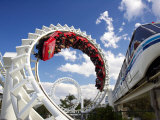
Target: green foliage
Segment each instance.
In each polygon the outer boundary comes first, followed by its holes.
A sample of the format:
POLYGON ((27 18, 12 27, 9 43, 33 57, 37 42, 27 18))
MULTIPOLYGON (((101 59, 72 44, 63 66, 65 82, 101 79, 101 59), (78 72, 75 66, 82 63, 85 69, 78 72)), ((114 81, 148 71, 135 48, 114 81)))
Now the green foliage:
MULTIPOLYGON (((68 94, 70 95, 67 95, 65 99, 60 99, 61 104, 59 105, 62 106, 64 108, 69 108, 73 106, 74 105, 73 100, 77 99, 76 98, 74 95, 68 94)), ((84 99, 83 103, 84 101, 84 107, 85 107, 91 103, 92 101, 89 99, 84 99)), ((75 108, 76 110, 81 109, 81 105, 79 102, 79 105, 75 108)))
POLYGON ((84 107, 85 107, 92 103, 91 99, 84 99, 83 103, 84 101, 84 107))
POLYGON ((73 100, 75 100, 76 99, 74 95, 69 94, 69 96, 68 94, 64 100, 62 99, 60 99, 61 104, 59 105, 62 106, 64 108, 69 108, 73 106, 74 105, 73 100))
MULTIPOLYGON (((84 102, 84 107, 85 107, 92 103, 91 99, 84 99, 83 104, 84 102)), ((79 105, 74 109, 78 110, 81 109, 81 103, 79 103, 79 105)))
POLYGON ((155 119, 155 115, 152 111, 152 113, 150 112, 146 112, 142 114, 141 115, 142 120, 151 120, 155 119))
POLYGON ((111 106, 107 105, 106 107, 97 108, 90 113, 90 115, 87 120, 122 120, 122 116, 121 113, 114 112, 113 108, 111 106))

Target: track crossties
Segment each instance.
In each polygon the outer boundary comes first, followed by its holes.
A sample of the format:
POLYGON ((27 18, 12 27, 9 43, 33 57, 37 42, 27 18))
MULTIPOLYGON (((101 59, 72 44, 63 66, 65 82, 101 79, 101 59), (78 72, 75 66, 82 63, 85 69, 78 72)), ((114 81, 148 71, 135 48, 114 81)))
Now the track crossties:
POLYGON ((40 39, 38 44, 36 46, 37 51, 38 49, 38 53, 35 54, 35 58, 36 57, 44 61, 51 59, 54 55, 62 51, 61 50, 61 49, 66 48, 72 47, 72 48, 81 50, 84 53, 88 55, 95 66, 96 75, 97 75, 96 81, 96 85, 95 86, 101 91, 102 91, 104 86, 106 73, 105 70, 104 62, 102 57, 95 46, 86 38, 77 34, 76 34, 73 32, 60 31, 56 31, 54 32, 49 34, 45 36, 40 39))

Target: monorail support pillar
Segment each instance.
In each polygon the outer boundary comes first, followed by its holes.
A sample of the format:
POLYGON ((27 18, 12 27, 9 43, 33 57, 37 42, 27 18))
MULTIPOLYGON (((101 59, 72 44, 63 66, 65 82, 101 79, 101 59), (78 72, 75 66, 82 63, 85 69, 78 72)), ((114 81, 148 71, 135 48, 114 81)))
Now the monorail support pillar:
POLYGON ((160 91, 160 88, 155 88, 150 91, 151 100, 151 104, 155 112, 156 120, 160 120, 160 93, 159 95, 160 91))

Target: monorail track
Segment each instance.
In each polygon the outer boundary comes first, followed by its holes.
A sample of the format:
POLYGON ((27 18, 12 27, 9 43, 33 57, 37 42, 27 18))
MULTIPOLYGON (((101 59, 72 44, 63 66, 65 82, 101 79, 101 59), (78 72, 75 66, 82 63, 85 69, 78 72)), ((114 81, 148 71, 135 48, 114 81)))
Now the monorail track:
POLYGON ((155 81, 156 79, 156 83, 152 82, 148 82, 146 76, 145 79, 144 77, 142 81, 144 81, 143 83, 133 89, 132 89, 129 91, 122 97, 115 102, 114 105, 122 104, 135 99, 139 97, 141 95, 151 90, 152 89, 160 86, 160 70, 159 72, 155 74, 156 75, 150 77, 149 80, 150 81, 155 81))

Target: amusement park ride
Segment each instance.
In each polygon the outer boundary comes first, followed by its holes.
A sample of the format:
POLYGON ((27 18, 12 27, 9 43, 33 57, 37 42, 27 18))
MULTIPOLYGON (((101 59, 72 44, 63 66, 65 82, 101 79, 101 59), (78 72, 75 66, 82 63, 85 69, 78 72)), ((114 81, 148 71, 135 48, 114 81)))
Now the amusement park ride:
MULTIPOLYGON (((18 119, 27 120, 43 120, 43 118, 34 110, 34 106, 40 102, 41 102, 53 116, 48 119, 61 120, 74 120, 70 116, 65 113, 69 111, 58 106, 51 97, 46 93, 41 84, 39 76, 38 71, 39 60, 47 61, 53 57, 57 53, 61 52, 61 49, 66 48, 72 47, 72 48, 81 50, 84 53, 88 55, 95 66, 96 76, 97 76, 95 85, 99 91, 91 104, 84 108, 78 111, 79 112, 86 113, 92 110, 99 105, 105 96, 108 89, 109 82, 107 61, 103 52, 99 45, 96 42, 96 40, 93 40, 90 35, 86 35, 86 32, 83 32, 79 29, 75 29, 73 26, 69 27, 66 25, 62 26, 59 24, 55 26, 51 24, 50 27, 43 26, 42 29, 36 29, 34 33, 29 33, 27 39, 22 39, 22 45, 16 47, 16 53, 10 53, 8 52, 4 54, 3 58, 0 62, 1 74, 5 80, 5 81, 0 80, 1 85, 4 87, 2 104, 1 119, 14 120, 18 119)), ((72 80, 74 84, 78 87, 75 81, 72 80)), ((80 98, 81 94, 79 94, 79 101, 80 103, 80 98)), ((63 79, 58 81, 63 81, 63 79)))

